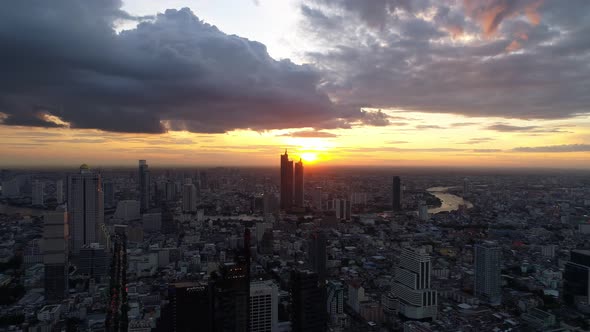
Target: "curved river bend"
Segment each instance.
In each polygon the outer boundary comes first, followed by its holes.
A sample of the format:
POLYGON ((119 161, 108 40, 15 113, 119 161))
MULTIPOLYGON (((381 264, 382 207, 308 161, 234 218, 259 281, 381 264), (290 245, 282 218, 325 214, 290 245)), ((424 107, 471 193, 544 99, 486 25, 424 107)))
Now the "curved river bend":
POLYGON ((448 212, 453 211, 458 209, 460 205, 466 205, 468 209, 473 207, 472 203, 466 200, 461 197, 447 192, 451 187, 433 187, 426 190, 433 195, 440 199, 442 203, 440 207, 428 209, 428 213, 435 214, 441 212, 448 212))

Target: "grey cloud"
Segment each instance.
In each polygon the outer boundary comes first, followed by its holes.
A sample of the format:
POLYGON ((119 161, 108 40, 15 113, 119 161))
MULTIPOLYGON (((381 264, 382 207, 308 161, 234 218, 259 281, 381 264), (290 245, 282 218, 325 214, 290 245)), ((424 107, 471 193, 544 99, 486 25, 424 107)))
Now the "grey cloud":
POLYGON ((271 58, 263 44, 233 35, 228 35, 199 19, 189 9, 169 10, 148 20, 133 17, 120 9, 122 1, 22 0, 0 10, 0 42, 2 49, 0 56, 0 112, 6 114, 5 125, 55 127, 60 125, 45 120, 39 108, 67 122, 71 128, 94 129, 117 132, 161 133, 169 129, 206 133, 221 133, 236 129, 260 130, 309 127, 326 128, 350 127, 350 123, 357 123, 382 125, 385 119, 333 104, 328 96, 318 88, 322 79, 321 72, 309 65, 297 65, 288 60, 277 61, 271 58), (115 20, 140 20, 137 28, 116 33, 113 28, 115 20))
POLYGON ((303 130, 301 131, 297 131, 281 135, 281 136, 298 137, 323 138, 328 138, 339 137, 337 136, 339 135, 328 132, 313 130, 303 130))
MULTIPOLYGON (((321 10, 323 25, 331 28, 313 32, 313 37, 322 41, 323 48, 308 53, 309 60, 320 68, 327 80, 323 87, 334 100, 379 108, 391 108, 413 111, 454 113, 469 116, 491 116, 525 119, 557 119, 590 113, 590 69, 587 65, 590 54, 590 42, 587 37, 590 30, 590 1, 557 2, 526 0, 446 1, 429 3, 437 11, 432 20, 421 19, 416 10, 406 10, 404 15, 392 15, 381 2, 363 1, 335 1, 322 1, 331 5, 321 10), (362 20, 367 6, 379 5, 385 15, 362 20), (466 33, 478 34, 482 37, 470 42, 458 42, 452 39, 466 33), (454 37, 451 26, 457 27, 454 37), (516 40, 518 47, 510 48, 516 40), (492 10, 497 5, 498 13, 492 10)), ((311 0, 305 4, 318 4, 311 0)))
POLYGON ((543 153, 544 152, 549 153, 572 152, 590 152, 590 144, 570 144, 566 145, 541 146, 533 147, 518 147, 513 149, 513 151, 520 152, 539 152, 543 153))
POLYGON ((486 137, 480 137, 476 138, 472 138, 466 141, 461 143, 462 144, 477 144, 489 142, 494 140, 494 138, 486 137))
POLYGON ((504 150, 498 149, 473 149, 472 151, 476 153, 492 153, 501 152, 504 150))
POLYGON ((446 129, 446 128, 436 125, 418 125, 417 124, 416 129, 446 129))
POLYGON ((534 125, 528 126, 521 126, 499 123, 485 127, 485 129, 494 131, 503 132, 517 132, 538 133, 568 133, 560 128, 548 128, 534 125))

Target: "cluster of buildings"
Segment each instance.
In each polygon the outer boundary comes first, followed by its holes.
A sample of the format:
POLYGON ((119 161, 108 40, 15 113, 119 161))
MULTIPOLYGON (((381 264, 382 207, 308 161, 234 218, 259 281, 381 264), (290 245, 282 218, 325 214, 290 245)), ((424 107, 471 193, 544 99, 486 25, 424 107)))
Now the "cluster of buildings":
POLYGON ((105 330, 149 331, 587 331, 590 323, 590 223, 590 181, 586 174, 433 175, 408 173, 398 177, 379 170, 334 170, 305 174, 302 160, 294 164, 286 153, 280 157, 280 170, 219 168, 203 170, 158 170, 141 160, 137 170, 94 170, 84 164, 75 172, 2 173, 2 209, 0 215, 0 331, 105 330), (22 185, 29 185, 31 192, 40 191, 60 204, 35 204, 22 199, 22 185), (26 207, 9 206, 25 202, 26 207))

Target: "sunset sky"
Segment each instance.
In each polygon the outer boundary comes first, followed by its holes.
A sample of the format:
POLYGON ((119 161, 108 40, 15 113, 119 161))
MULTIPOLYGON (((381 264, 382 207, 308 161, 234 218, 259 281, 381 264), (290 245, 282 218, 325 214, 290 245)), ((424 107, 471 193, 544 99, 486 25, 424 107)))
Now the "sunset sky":
POLYGON ((539 167, 590 168, 590 1, 586 0, 168 0, 85 1, 71 0, 22 0, 3 6, 0 18, 0 166, 76 165, 83 162, 99 166, 136 164, 138 159, 147 159, 150 165, 275 165, 285 147, 293 157, 325 165, 539 167))

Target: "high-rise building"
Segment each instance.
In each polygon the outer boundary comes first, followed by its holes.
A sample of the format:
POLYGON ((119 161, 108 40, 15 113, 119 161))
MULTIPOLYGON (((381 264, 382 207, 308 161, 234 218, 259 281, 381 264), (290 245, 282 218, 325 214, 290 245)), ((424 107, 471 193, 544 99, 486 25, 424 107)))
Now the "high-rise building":
POLYGON ((66 211, 48 213, 44 215, 43 244, 43 252, 45 295, 46 299, 49 303, 53 303, 61 301, 67 296, 68 287, 68 215, 66 211))
POLYGON ((109 272, 109 257, 105 249, 105 247, 96 243, 91 243, 93 244, 83 246, 80 250, 79 255, 78 273, 89 277, 98 280, 107 276, 109 272))
POLYGON ((393 211, 401 211, 401 206, 402 208, 401 201, 402 192, 401 189, 401 180, 399 176, 395 176, 393 177, 392 186, 392 207, 393 211))
POLYGON ((280 196, 280 206, 282 210, 288 210, 292 208, 293 202, 293 195, 294 187, 293 189, 294 180, 293 165, 293 161, 289 160, 287 150, 285 150, 285 154, 281 156, 281 162, 280 185, 281 189, 280 196))
POLYGON ((475 245, 474 251, 475 265, 475 279, 474 292, 476 296, 489 303, 495 305, 500 304, 502 299, 501 270, 502 266, 501 261, 501 249, 497 244, 487 241, 483 243, 475 245))
POLYGON ((307 270, 292 270, 290 279, 292 302, 292 310, 293 314, 292 321, 292 332, 322 332, 326 331, 327 324, 326 301, 326 288, 320 284, 317 273, 307 270))
POLYGON ((37 181, 33 181, 31 195, 32 193, 32 205, 36 206, 40 206, 44 205, 44 183, 36 180, 37 181))
POLYGON ((249 332, 270 332, 277 331, 278 319, 278 287, 273 281, 268 280, 266 281, 255 281, 250 284, 250 327, 249 332))
POLYGON ((146 160, 139 160, 139 167, 138 171, 139 171, 138 177, 139 181, 139 190, 140 198, 139 200, 141 204, 141 211, 143 212, 149 210, 150 196, 150 175, 148 167, 146 160))
POLYGON ((105 181, 103 184, 104 202, 104 206, 108 208, 112 208, 116 206, 115 195, 115 186, 113 182, 111 181, 105 181))
POLYGON ((59 179, 61 180, 57 180, 55 186, 56 187, 55 194, 57 204, 62 204, 64 201, 63 182, 63 180, 59 179))
POLYGON ((339 315, 344 313, 344 288, 342 282, 336 281, 331 280, 327 282, 327 311, 330 316, 339 315))
POLYGON ((308 259, 311 269, 318 274, 320 282, 324 281, 326 277, 327 257, 326 258, 327 252, 327 240, 326 236, 324 232, 319 231, 319 232, 312 233, 308 242, 308 259))
POLYGON ((97 230, 98 224, 102 223, 104 219, 104 200, 101 183, 101 178, 100 174, 92 172, 86 164, 82 164, 79 174, 73 174, 68 177, 68 186, 67 197, 69 217, 70 237, 70 249, 74 256, 78 254, 82 246, 97 242, 97 230))
POLYGON ((178 282, 170 285, 168 292, 170 303, 171 322, 170 330, 178 332, 191 332, 196 330, 206 332, 214 331, 213 326, 213 297, 212 288, 205 282, 178 282))
POLYGON ((590 299, 590 250, 573 250, 570 254, 570 261, 566 263, 564 274, 564 298, 565 302, 571 305, 574 305, 579 302, 583 302, 587 303, 590 299))
POLYGON ((315 187, 312 193, 312 204, 314 208, 318 210, 322 210, 323 208, 322 191, 322 187, 315 187))
POLYGON ((294 175, 294 205, 297 207, 304 207, 304 168, 301 158, 300 161, 295 164, 294 175))
POLYGON ((214 282, 214 292, 215 302, 214 306, 215 318, 215 331, 248 331, 250 326, 249 321, 250 315, 249 311, 250 305, 250 291, 249 266, 243 259, 236 262, 224 263, 220 266, 220 278, 214 282))
POLYGON ((351 202, 347 200, 343 199, 334 199, 330 201, 328 201, 328 207, 327 205, 328 210, 334 211, 335 215, 338 220, 350 220, 351 218, 351 202))
POLYGON ((182 202, 183 212, 197 212, 197 191, 195 185, 190 182, 191 180, 187 178, 183 187, 182 198, 182 202))
POLYGON ((429 318, 436 319, 437 311, 437 292, 430 287, 431 265, 431 260, 429 255, 422 249, 414 249, 406 248, 402 250, 399 263, 395 271, 395 277, 392 286, 392 294, 396 300, 395 306, 399 314, 409 319, 421 320, 429 318))
POLYGON ((171 181, 167 181, 165 185, 165 196, 167 201, 174 201, 176 198, 176 192, 175 183, 171 181))

